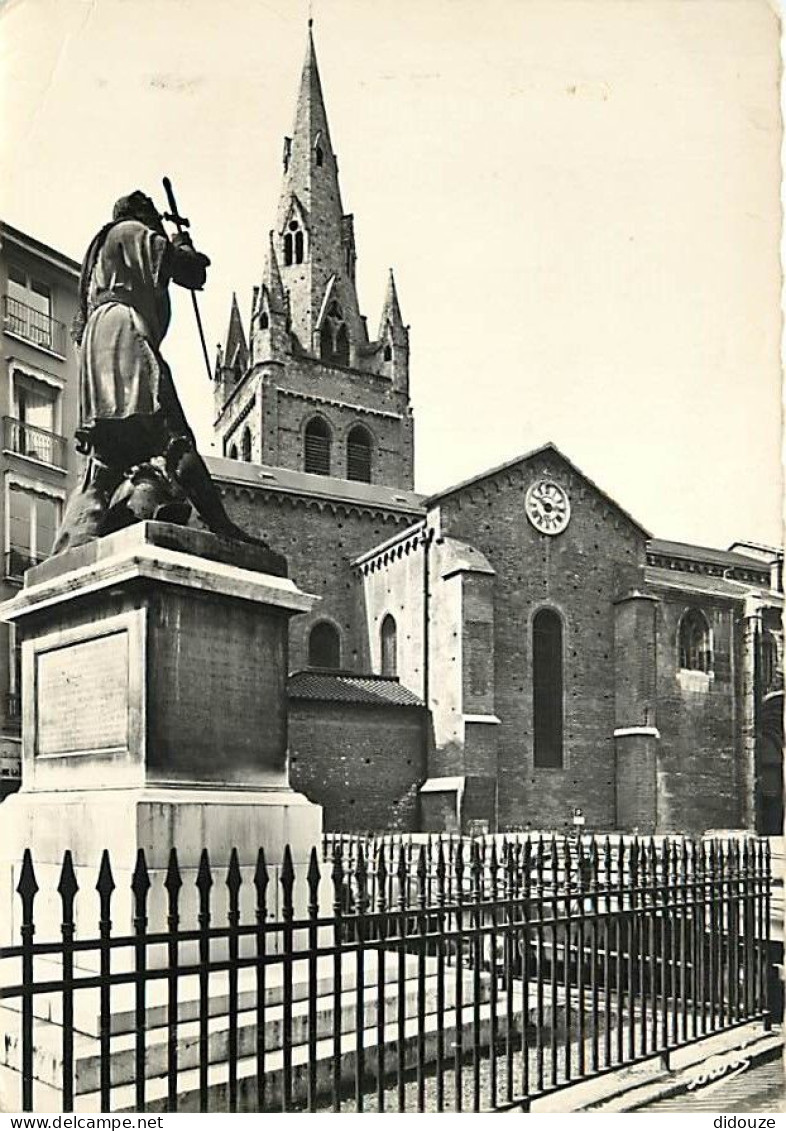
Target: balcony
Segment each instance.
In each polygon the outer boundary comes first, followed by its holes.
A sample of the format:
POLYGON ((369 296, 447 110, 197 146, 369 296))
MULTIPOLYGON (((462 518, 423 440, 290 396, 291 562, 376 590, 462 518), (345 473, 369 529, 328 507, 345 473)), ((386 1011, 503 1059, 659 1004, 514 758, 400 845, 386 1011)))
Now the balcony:
POLYGON ((45 561, 48 555, 32 555, 29 549, 12 546, 6 551, 5 560, 5 579, 7 580, 21 583, 26 570, 45 561))
POLYGON ((62 470, 66 470, 67 442, 65 437, 41 428, 36 427, 13 417, 6 416, 2 419, 4 424, 3 441, 4 449, 62 470))
POLYGON ((60 357, 65 357, 66 352, 67 332, 65 324, 7 294, 4 298, 4 329, 11 334, 60 357))

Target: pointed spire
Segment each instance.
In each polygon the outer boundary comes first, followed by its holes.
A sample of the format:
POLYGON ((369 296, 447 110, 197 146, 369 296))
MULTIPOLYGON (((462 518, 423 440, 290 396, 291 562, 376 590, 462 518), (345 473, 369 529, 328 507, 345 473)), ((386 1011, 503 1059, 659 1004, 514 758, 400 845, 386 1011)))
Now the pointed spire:
POLYGON ((399 336, 405 329, 398 299, 393 270, 392 267, 389 271, 388 280, 379 328, 378 337, 381 341, 385 336, 389 324, 394 342, 400 340, 399 336))
POLYGON ((267 300, 271 314, 286 314, 286 299, 274 243, 274 233, 271 229, 269 233, 268 248, 262 277, 260 293, 260 310, 267 300))
POLYGON ((237 299, 237 295, 233 291, 229 322, 223 357, 224 365, 233 369, 237 363, 243 372, 248 366, 248 349, 237 299))

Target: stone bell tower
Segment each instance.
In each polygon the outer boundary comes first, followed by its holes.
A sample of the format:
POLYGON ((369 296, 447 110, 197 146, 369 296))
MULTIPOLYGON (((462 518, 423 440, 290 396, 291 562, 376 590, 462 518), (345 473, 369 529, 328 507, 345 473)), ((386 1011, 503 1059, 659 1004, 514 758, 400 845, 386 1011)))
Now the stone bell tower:
POLYGON ((223 455, 262 464, 407 489, 413 485, 413 419, 409 399, 409 332, 403 321, 391 270, 377 337, 371 341, 356 289, 356 252, 353 216, 343 211, 337 164, 329 127, 310 25, 291 137, 284 138, 282 183, 275 224, 265 239, 265 261, 260 284, 254 290, 250 323, 246 333, 237 303, 233 297, 226 347, 220 352, 215 372, 217 417, 214 428, 223 455))

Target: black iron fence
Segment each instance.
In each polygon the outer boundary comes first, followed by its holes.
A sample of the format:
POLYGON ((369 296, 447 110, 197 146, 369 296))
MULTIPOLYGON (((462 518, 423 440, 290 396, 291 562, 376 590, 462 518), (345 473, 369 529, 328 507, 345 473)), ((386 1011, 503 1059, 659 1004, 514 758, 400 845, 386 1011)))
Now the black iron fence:
POLYGON ((39 888, 29 851, 18 876, 19 939, 0 949, 0 1052, 5 1078, 18 1080, 20 1109, 128 1111, 175 1110, 476 1110, 527 1107, 533 1098, 748 1022, 768 1022, 767 984, 770 884, 769 847, 763 841, 583 840, 520 837, 477 842, 430 840, 413 846, 355 843, 349 865, 341 843, 331 844, 326 865, 315 848, 298 878, 289 849, 274 869, 260 850, 252 876, 232 849, 227 868, 216 871, 204 850, 186 885, 174 849, 164 873, 152 876, 140 851, 127 893, 116 886, 108 854, 104 853, 95 885, 80 889, 71 854, 66 852, 57 886, 59 937, 40 941, 36 909, 39 888), (80 902, 97 897, 97 932, 86 932, 80 902))

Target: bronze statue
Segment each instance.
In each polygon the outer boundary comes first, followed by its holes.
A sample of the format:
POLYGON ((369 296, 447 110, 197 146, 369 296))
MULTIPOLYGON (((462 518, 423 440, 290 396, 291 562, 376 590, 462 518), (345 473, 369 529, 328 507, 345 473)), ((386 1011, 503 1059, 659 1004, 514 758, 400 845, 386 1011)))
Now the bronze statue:
POLYGON ((52 551, 56 554, 146 518, 187 524, 193 506, 205 526, 221 537, 259 545, 269 552, 269 572, 286 576, 286 559, 232 523, 189 429, 168 365, 159 351, 170 322, 169 281, 194 291, 203 288, 210 260, 195 249, 177 214, 178 232, 170 241, 164 229, 162 219, 150 198, 138 190, 115 203, 112 220, 94 236, 83 261, 80 279, 80 308, 72 331, 79 350, 79 427, 76 434, 77 448, 88 457, 83 482, 72 494, 52 551))

